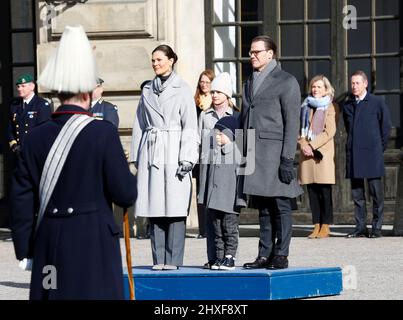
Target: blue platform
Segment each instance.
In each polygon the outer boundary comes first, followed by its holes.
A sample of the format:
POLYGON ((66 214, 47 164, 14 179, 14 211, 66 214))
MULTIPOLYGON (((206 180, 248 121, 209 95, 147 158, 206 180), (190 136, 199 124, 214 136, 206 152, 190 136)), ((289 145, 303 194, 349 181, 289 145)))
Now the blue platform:
MULTIPOLYGON (((215 271, 202 269, 198 267, 182 267, 178 270, 172 271, 153 271, 150 266, 133 267, 133 275, 135 286, 135 300, 271 300, 290 299, 337 295, 342 291, 342 273, 340 267, 328 268, 291 268, 280 270, 269 270, 265 269, 249 270, 238 268, 232 271, 215 271)), ((125 298, 129 300, 129 294, 127 273, 124 273, 125 298)))

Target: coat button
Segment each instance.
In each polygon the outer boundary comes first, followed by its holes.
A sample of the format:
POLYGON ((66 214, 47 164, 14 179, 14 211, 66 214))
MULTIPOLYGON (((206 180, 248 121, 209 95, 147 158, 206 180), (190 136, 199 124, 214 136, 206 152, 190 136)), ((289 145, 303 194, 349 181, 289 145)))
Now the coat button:
POLYGON ((25 124, 26 127, 28 127, 28 124, 25 124))
POLYGON ((53 214, 54 214, 58 213, 58 209, 56 208, 53 209, 53 214))
POLYGON ((19 125, 17 123, 16 128, 19 128, 19 125))
POLYGON ((72 208, 68 208, 67 211, 69 214, 73 213, 74 209, 72 208))
POLYGON ((19 132, 19 131, 17 131, 16 133, 18 136, 19 132))
POLYGON ((29 131, 25 131, 26 135, 28 132, 29 131))

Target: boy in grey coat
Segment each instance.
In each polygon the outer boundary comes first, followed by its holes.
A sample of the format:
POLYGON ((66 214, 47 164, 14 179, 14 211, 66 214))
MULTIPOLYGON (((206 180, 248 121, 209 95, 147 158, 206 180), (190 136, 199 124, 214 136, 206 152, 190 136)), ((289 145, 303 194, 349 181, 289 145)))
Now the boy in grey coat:
POLYGON ((207 180, 205 185, 200 189, 199 198, 204 199, 204 204, 212 217, 215 234, 215 244, 217 260, 210 269, 221 270, 231 270, 235 268, 235 258, 238 246, 239 228, 239 214, 241 207, 245 207, 246 203, 242 193, 238 188, 240 176, 238 176, 238 170, 241 159, 241 155, 235 142, 235 129, 239 128, 238 119, 232 116, 228 116, 220 119, 215 125, 215 139, 212 161, 207 166, 207 180))

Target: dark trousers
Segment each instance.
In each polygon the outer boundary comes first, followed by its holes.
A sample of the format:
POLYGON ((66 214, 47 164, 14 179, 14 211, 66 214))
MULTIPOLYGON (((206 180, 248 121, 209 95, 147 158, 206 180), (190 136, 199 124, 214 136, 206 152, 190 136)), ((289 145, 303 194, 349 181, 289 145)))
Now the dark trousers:
POLYGON ((206 219, 206 225, 205 223, 206 231, 206 238, 207 254, 208 262, 210 263, 214 263, 217 259, 216 251, 215 238, 215 229, 214 224, 215 216, 213 212, 212 213, 210 209, 206 208, 205 207, 206 219))
MULTIPOLYGON (((384 215, 384 192, 381 178, 368 178, 367 180, 369 189, 369 193, 373 201, 373 208, 372 231, 380 231, 382 227, 384 215)), ((354 204, 355 211, 356 231, 364 231, 366 228, 367 214, 365 192, 364 179, 351 179, 352 197, 354 204)))
POLYGON ((223 259, 227 255, 236 256, 237 251, 238 247, 239 231, 239 215, 234 213, 229 213, 217 210, 209 209, 210 214, 214 219, 215 242, 216 254, 216 258, 223 259))
POLYGON ((309 196, 309 200, 312 214, 312 218, 313 224, 333 224, 333 217, 332 194, 332 186, 329 184, 308 184, 307 187, 309 196))
POLYGON ((254 197, 253 198, 259 211, 260 237, 258 251, 258 255, 264 257, 268 257, 276 255, 288 256, 292 233, 292 222, 291 199, 284 197, 254 197))
MULTIPOLYGON (((207 214, 206 209, 204 205, 198 203, 197 205, 198 225, 199 231, 199 235, 206 237, 206 216, 207 214)), ((196 182, 196 195, 200 194, 199 193, 199 176, 200 168, 199 164, 196 164, 193 169, 192 172, 192 176, 195 178, 196 182)))
POLYGON ((153 260, 153 265, 162 264, 178 266, 183 266, 183 262, 186 227, 186 217, 162 217, 158 218, 149 218, 150 226, 150 235, 153 260))

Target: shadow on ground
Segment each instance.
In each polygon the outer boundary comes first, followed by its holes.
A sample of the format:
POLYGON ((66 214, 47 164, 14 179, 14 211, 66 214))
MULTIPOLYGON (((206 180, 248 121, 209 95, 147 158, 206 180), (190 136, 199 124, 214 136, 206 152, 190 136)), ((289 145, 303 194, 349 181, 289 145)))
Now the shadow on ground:
POLYGON ((7 281, 2 281, 1 283, 0 281, 0 285, 3 286, 16 288, 29 289, 30 287, 30 283, 19 283, 7 281))

